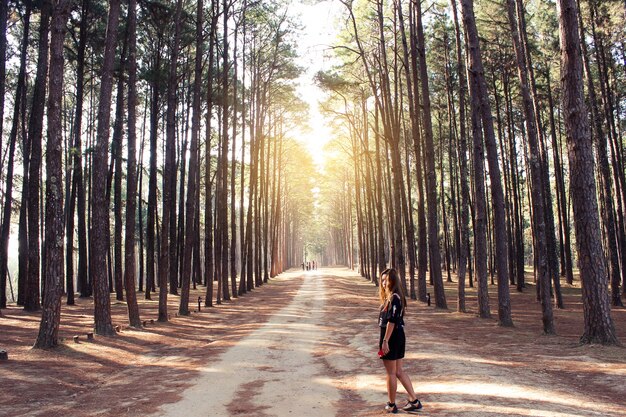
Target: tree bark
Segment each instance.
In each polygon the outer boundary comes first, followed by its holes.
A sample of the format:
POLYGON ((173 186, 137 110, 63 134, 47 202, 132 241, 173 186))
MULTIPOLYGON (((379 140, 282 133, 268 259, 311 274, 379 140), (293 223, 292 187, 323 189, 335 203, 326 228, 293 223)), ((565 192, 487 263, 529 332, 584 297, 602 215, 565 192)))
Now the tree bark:
POLYGON ((159 281, 159 309, 158 322, 168 322, 167 305, 167 285, 170 274, 170 225, 173 210, 175 216, 175 197, 174 193, 175 157, 176 124, 175 115, 177 103, 176 91, 177 87, 177 72, 181 25, 180 19, 182 6, 182 0, 177 0, 174 19, 175 25, 175 33, 171 48, 168 77, 166 123, 165 164, 163 173, 164 177, 163 186, 163 207, 161 221, 159 267, 158 271, 159 281))
POLYGON ((60 321, 61 299, 63 291, 63 245, 64 231, 63 208, 64 201, 63 189, 62 148, 63 142, 61 112, 63 93, 63 45, 65 37, 67 17, 70 12, 71 0, 53 0, 52 5, 50 56, 46 159, 46 165, 45 252, 45 289, 42 317, 37 339, 34 348, 48 348, 56 346, 58 342, 58 333, 60 321))
POLYGON ((558 0, 557 4, 559 19, 564 119, 568 145, 568 153, 570 164, 570 190, 575 221, 575 230, 581 281, 584 318, 584 332, 580 339, 582 343, 618 344, 610 309, 605 261, 603 254, 595 186, 593 155, 588 116, 583 93, 583 74, 577 16, 578 11, 574 0, 558 0))
POLYGON ((73 285, 73 274, 74 226, 76 205, 78 209, 78 224, 77 230, 79 257, 78 255, 77 288, 81 297, 89 297, 89 287, 87 281, 87 242, 85 218, 86 195, 83 174, 82 135, 82 120, 84 93, 84 77, 85 53, 87 41, 87 31, 90 0, 82 0, 80 35, 77 58, 76 83, 76 109, 73 130, 74 134, 72 184, 67 217, 67 254, 66 258, 68 291, 68 304, 70 304, 70 281, 73 285))
POLYGON ((502 187, 492 115, 480 52, 479 39, 474 16, 472 0, 462 0, 463 19, 469 48, 470 78, 474 79, 471 84, 475 86, 480 113, 484 135, 489 169, 492 202, 494 213, 495 252, 498 283, 498 314, 500 324, 504 326, 512 326, 510 299, 508 281, 507 250, 504 199, 502 187))
POLYGON ((468 183, 469 173, 467 162, 467 142, 466 119, 466 106, 465 101, 467 90, 467 84, 465 76, 465 59, 462 53, 461 35, 456 4, 456 0, 451 0, 451 4, 453 9, 453 16, 455 27, 455 40, 457 63, 457 73, 459 85, 459 125, 460 129, 459 144, 459 158, 461 199, 460 204, 460 229, 459 266, 457 275, 458 299, 457 311, 461 312, 465 312, 465 276, 468 260, 467 254, 469 250, 469 214, 468 209, 470 197, 469 196, 469 187, 468 183))
POLYGON ((106 261, 109 230, 109 203, 106 198, 107 168, 110 122, 110 110, 112 87, 112 78, 119 19, 120 4, 118 0, 110 0, 105 45, 104 61, 100 77, 101 81, 101 86, 98 110, 97 138, 93 162, 93 180, 92 201, 93 211, 91 249, 90 253, 94 291, 94 300, 95 332, 100 335, 111 336, 115 334, 111 321, 109 286, 107 279, 107 266, 106 261))
POLYGON ((214 278, 213 269, 213 220, 211 167, 211 127, 213 100, 214 57, 216 39, 217 13, 217 2, 211 2, 211 8, 212 12, 209 39, 208 64, 207 97, 206 131, 205 148, 205 210, 204 214, 205 218, 204 254, 205 258, 204 264, 206 289, 205 298, 205 306, 209 307, 213 305, 213 282, 214 278))
POLYGON ((546 222, 547 211, 552 209, 545 206, 546 199, 544 193, 549 192, 548 184, 544 184, 544 178, 542 174, 542 166, 538 127, 531 96, 526 63, 522 49, 516 16, 514 0, 507 0, 507 6, 508 16, 514 48, 516 55, 519 79, 525 116, 527 144, 528 148, 531 182, 532 213, 536 245, 536 253, 537 271, 540 288, 543 326, 544 333, 551 334, 555 333, 550 295, 550 270, 548 250, 548 240, 546 222))
POLYGON ((29 311, 38 311, 40 307, 40 251, 39 242, 40 236, 39 214, 40 172, 42 152, 42 141, 43 119, 46 91, 46 80, 48 69, 48 41, 50 20, 51 4, 47 1, 42 4, 40 20, 37 72, 33 95, 32 108, 29 121, 28 132, 29 157, 26 216, 27 221, 28 263, 24 304, 24 310, 29 311))
POLYGON ((184 315, 189 315, 188 303, 189 303, 190 280, 192 272, 192 251, 195 245, 195 228, 197 212, 196 209, 196 191, 198 187, 197 181, 198 175, 198 160, 199 156, 198 147, 198 141, 200 126, 200 120, 201 114, 200 104, 202 80, 202 63, 203 47, 202 36, 203 14, 203 0, 197 0, 196 23, 196 50, 194 70, 193 96, 192 103, 192 123, 189 168, 186 209, 186 221, 185 242, 183 256, 183 266, 181 296, 180 301, 179 314, 184 315))
MULTIPOLYGON (((113 202, 114 224, 113 255, 114 279, 116 298, 119 302, 123 300, 124 287, 123 282, 122 239, 122 228, 123 230, 122 218, 122 142, 125 107, 124 80, 124 75, 128 38, 128 29, 124 37, 122 54, 120 62, 116 102, 116 116, 113 129, 112 152, 112 165, 114 165, 113 176, 113 202)), ((110 194, 110 187, 106 189, 110 194)))
MULTIPOLYGON (((23 19, 24 24, 20 55, 20 67, 17 82, 12 126, 10 131, 7 170, 7 180, 5 188, 5 201, 3 209, 1 230, 0 235, 0 309, 7 307, 6 286, 8 270, 8 248, 10 232, 11 218, 14 159, 18 128, 20 124, 20 111, 22 107, 22 99, 25 95, 26 62, 30 23, 31 8, 27 5, 23 19)), ((1 6, 2 10, 0 14, 0 34, 3 38, 0 42, 5 44, 0 46, 0 56, 4 58, 6 51, 6 22, 8 3, 4 1, 1 6)), ((4 90, 4 75, 0 73, 1 90, 4 90)), ((0 65, 0 72, 4 72, 4 61, 0 65)), ((0 120, 0 133, 3 124, 0 120)), ((0 117, 2 117, 2 110, 0 110, 0 117)), ((3 104, 0 104, 0 108, 3 108, 3 104)), ((3 99, 0 103, 4 103, 3 99)), ((3 96, 3 91, 0 92, 3 96)))
POLYGON ((429 246, 431 263, 430 268, 430 276, 434 286, 435 303, 438 308, 447 308, 447 304, 444 290, 441 266, 441 258, 439 244, 439 237, 437 191, 434 148, 428 73, 425 54, 425 41, 422 22, 421 2, 413 0, 416 16, 417 52, 419 56, 418 64, 422 91, 422 120, 424 132, 424 138, 426 178, 426 195, 428 207, 429 246))
POLYGON ((128 125, 127 190, 125 220, 125 234, 124 255, 125 261, 124 276, 129 322, 130 326, 138 328, 142 326, 136 296, 135 282, 136 268, 136 258, 135 254, 136 242, 136 233, 137 176, 136 149, 136 118, 137 96, 136 86, 137 82, 136 76, 137 70, 136 43, 136 29, 137 17, 136 12, 137 0, 129 0, 128 9, 128 45, 129 49, 128 58, 128 125))

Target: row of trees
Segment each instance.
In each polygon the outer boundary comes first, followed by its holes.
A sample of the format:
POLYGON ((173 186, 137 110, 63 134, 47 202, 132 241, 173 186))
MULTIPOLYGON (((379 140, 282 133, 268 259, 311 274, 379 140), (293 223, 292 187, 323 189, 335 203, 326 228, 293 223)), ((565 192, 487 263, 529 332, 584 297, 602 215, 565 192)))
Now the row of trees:
POLYGON ((334 199, 328 214, 333 229, 326 257, 359 264, 361 274, 373 281, 388 262, 398 269, 412 298, 426 301, 428 269, 437 307, 448 308, 443 279, 450 281, 455 271, 458 285, 457 311, 466 311, 465 286, 477 284, 479 316, 491 317, 487 285, 497 283, 499 324, 513 326, 509 288, 524 289, 526 263, 532 264, 545 334, 555 333, 552 307, 564 308, 560 280, 573 284, 575 261, 579 269, 585 317, 584 342, 617 343, 609 305, 621 306, 626 284, 626 241, 623 132, 626 85, 624 2, 558 0, 558 4, 516 0, 489 2, 466 0, 445 2, 341 0, 345 8, 345 28, 335 50, 340 64, 334 70, 318 73, 317 82, 328 91, 327 113, 334 118, 338 140, 333 145, 347 157, 348 167, 328 173, 334 184, 324 191, 334 199))
POLYGON ((283 5, 273 1, 240 1, 80 0, 2 1, 2 47, 1 100, 12 113, 0 118, 8 128, 2 130, 2 222, 0 240, 0 309, 7 306, 7 283, 14 298, 13 282, 8 277, 8 246, 12 225, 18 232, 17 304, 29 311, 43 310, 40 331, 35 346, 45 348, 57 345, 63 292, 67 295, 67 304, 74 304, 75 291, 94 300, 95 333, 113 336, 109 294, 127 302, 130 326, 141 327, 137 290, 150 299, 158 289, 159 321, 168 321, 167 294, 180 294, 179 314, 189 314, 189 293, 198 283, 206 286, 205 306, 245 294, 290 266, 300 263, 301 237, 311 203, 309 193, 313 167, 309 156, 300 152, 292 134, 307 106, 295 95, 294 80, 301 71, 294 63, 294 26, 283 5))

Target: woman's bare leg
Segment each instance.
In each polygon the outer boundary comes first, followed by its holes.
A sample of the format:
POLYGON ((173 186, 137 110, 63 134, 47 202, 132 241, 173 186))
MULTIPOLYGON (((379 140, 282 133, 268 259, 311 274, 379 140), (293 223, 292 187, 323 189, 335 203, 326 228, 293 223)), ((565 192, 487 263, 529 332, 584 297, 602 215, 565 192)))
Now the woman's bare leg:
POLYGON ((390 403, 395 403, 396 398, 397 384, 397 376, 396 378, 397 373, 396 360, 383 360, 384 365, 386 370, 386 380, 387 384, 388 398, 390 403))
POLYGON ((413 388, 412 383, 408 374, 404 372, 402 365, 402 359, 398 359, 396 362, 396 371, 395 375, 401 383, 407 392, 409 396, 409 401, 415 401, 417 398, 413 388))

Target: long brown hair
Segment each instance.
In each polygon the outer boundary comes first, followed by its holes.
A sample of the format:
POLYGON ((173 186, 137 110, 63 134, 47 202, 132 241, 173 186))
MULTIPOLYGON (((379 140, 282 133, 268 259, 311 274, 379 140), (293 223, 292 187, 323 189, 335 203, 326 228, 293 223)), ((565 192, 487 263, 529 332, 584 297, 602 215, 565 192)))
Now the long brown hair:
POLYGON ((381 303, 381 310, 385 310, 388 306, 394 293, 400 297, 402 308, 405 309, 406 305, 406 298, 404 292, 403 286, 399 278, 397 271, 393 268, 386 268, 381 274, 380 278, 379 295, 381 303), (383 285, 383 276, 387 275, 387 285, 383 285))

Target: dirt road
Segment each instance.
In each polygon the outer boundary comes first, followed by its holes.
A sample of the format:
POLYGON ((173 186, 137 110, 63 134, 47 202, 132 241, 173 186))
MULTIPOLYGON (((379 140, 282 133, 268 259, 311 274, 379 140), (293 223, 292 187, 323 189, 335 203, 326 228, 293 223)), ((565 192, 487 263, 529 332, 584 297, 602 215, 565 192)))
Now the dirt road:
MULTIPOLYGON (((181 401, 163 406, 157 416, 208 416, 215 417, 239 415, 263 416, 380 416, 387 397, 382 367, 376 356, 376 288, 344 268, 304 272, 305 279, 289 303, 278 306, 270 319, 202 369, 193 386, 182 393, 181 401)), ((623 381, 626 374, 623 348, 580 347, 563 338, 538 338, 526 329, 504 329, 469 315, 440 311, 412 302, 406 318, 408 343, 405 365, 424 404, 424 410, 416 414, 449 417, 539 416, 543 417, 626 416, 623 381)), ((277 278, 286 281, 302 273, 294 272, 277 278)), ((398 403, 405 398, 403 389, 399 388, 398 403)))
MULTIPOLYGON (((134 417, 159 416, 212 417, 235 416, 268 417, 314 416, 361 417, 380 416, 387 398, 383 368, 377 356, 377 288, 347 268, 330 268, 317 271, 284 273, 245 295, 186 316, 176 316, 179 297, 169 296, 170 322, 156 322, 158 301, 140 298, 140 310, 147 323, 141 330, 126 327, 126 304, 118 302, 112 304, 113 322, 123 326, 115 337, 84 337, 93 327, 93 308, 91 299, 78 299, 75 306, 62 306, 61 346, 48 352, 30 349, 37 334, 40 315, 14 306, 4 310, 0 326, 0 347, 8 349, 10 360, 0 364, 0 417, 88 417, 95 416, 134 417), (72 335, 81 335, 78 343, 73 342, 72 335)), ((404 364, 425 407, 419 416, 456 417, 626 417, 626 349, 621 347, 582 346, 577 343, 582 330, 582 308, 579 288, 563 286, 566 309, 554 311, 558 336, 541 336, 541 307, 535 300, 535 288, 531 285, 522 293, 510 291, 515 328, 498 327, 496 319, 481 319, 476 316, 476 289, 467 288, 468 314, 454 312, 456 283, 445 283, 449 309, 444 311, 412 300, 408 303, 406 317, 407 351, 404 364)), ((620 341, 626 343, 626 308, 611 309, 620 341)), ((192 291, 192 301, 204 296, 204 286, 192 291)), ((495 286, 490 286, 491 306, 497 306, 495 286)), ((400 404, 407 397, 400 386, 398 400, 400 404)))
MULTIPOLYGON (((269 321, 247 336, 201 371, 201 375, 192 387, 184 392, 182 401, 164 406, 160 415, 174 417, 206 416, 225 417, 239 414, 255 416, 303 416, 328 417, 336 415, 334 404, 339 398, 339 393, 325 373, 325 369, 315 355, 321 341, 327 336, 324 327, 324 316, 326 309, 326 286, 321 274, 310 272, 288 306, 276 306, 276 311, 269 321)), ((286 274, 277 279, 291 279, 293 274, 286 274)))

